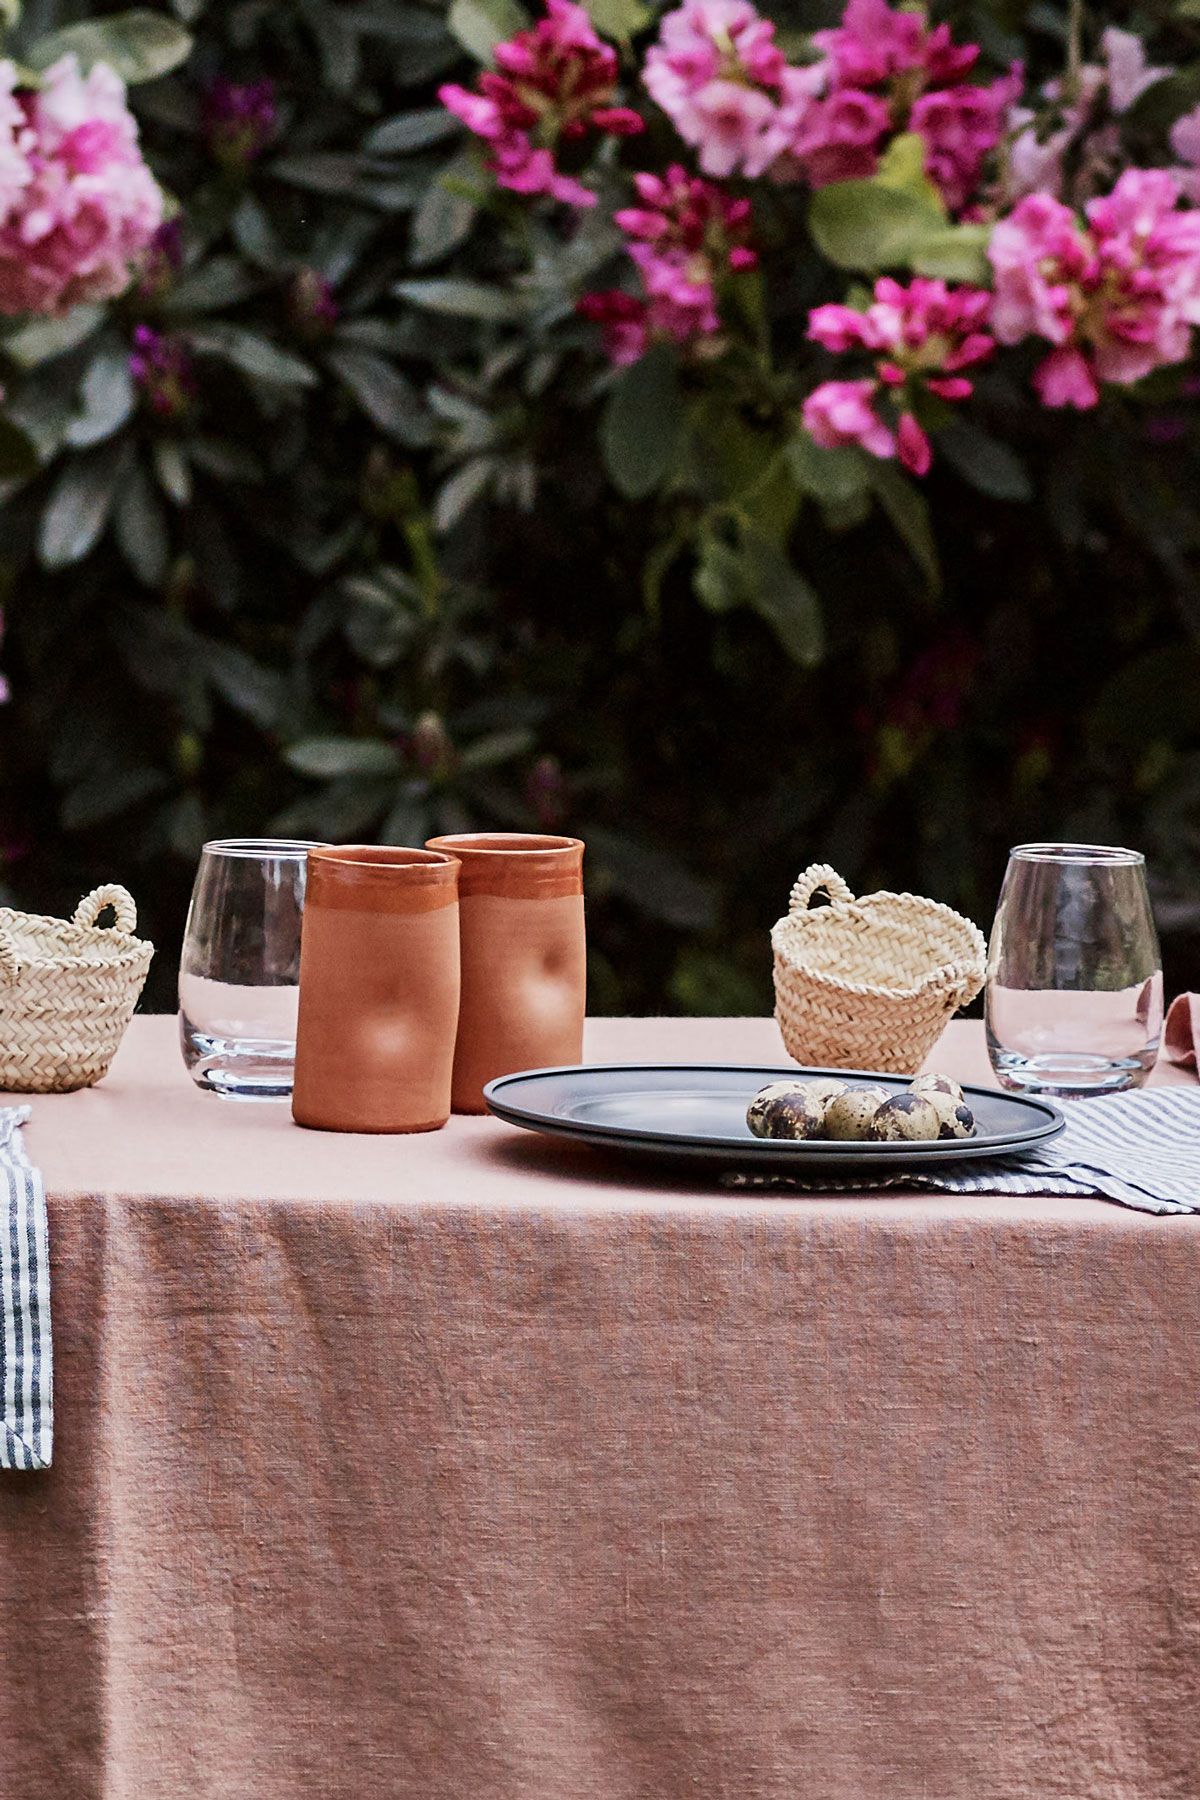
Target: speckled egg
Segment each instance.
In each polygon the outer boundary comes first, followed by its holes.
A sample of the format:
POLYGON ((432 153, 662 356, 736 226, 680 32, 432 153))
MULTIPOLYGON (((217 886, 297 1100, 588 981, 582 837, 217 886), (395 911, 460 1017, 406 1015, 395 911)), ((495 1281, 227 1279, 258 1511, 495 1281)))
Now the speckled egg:
POLYGON ((848 1092, 848 1084, 842 1079, 830 1077, 819 1077, 804 1083, 809 1093, 815 1097, 824 1100, 827 1106, 833 1099, 848 1092))
POLYGON ((964 1092, 960 1085, 950 1077, 934 1072, 917 1075, 910 1084, 910 1091, 916 1093, 939 1094, 951 1097, 958 1106, 965 1102, 964 1092))
POLYGON ((822 1136, 828 1100, 812 1091, 814 1084, 781 1082, 770 1084, 757 1094, 747 1110, 747 1124, 754 1135, 764 1138, 800 1140, 822 1136))
POLYGON ((973 1111, 963 1102, 956 1102, 953 1096, 942 1091, 925 1089, 922 1096, 934 1106, 939 1116, 939 1138, 944 1139, 964 1139, 975 1135, 976 1126, 973 1111))
POLYGON ((939 1112, 926 1095, 909 1091, 892 1095, 878 1107, 871 1122, 870 1137, 878 1141, 931 1141, 939 1137, 941 1121, 939 1112))
POLYGON ((888 1096, 885 1089, 874 1087, 850 1087, 830 1101, 825 1117, 824 1136, 835 1141, 866 1141, 870 1136, 871 1124, 875 1113, 888 1096))

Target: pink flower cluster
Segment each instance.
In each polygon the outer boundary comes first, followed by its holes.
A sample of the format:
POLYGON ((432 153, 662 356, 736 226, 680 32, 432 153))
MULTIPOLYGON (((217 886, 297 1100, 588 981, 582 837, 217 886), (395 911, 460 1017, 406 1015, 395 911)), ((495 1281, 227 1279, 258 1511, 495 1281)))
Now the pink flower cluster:
POLYGON ((495 46, 497 70, 481 74, 476 92, 451 83, 439 89, 440 101, 489 146, 488 166, 500 185, 524 195, 544 194, 577 208, 594 205, 596 194, 558 167, 555 154, 559 143, 580 140, 591 130, 619 136, 635 135, 645 128, 639 113, 613 103, 618 71, 616 53, 597 36, 584 9, 570 0, 546 0, 546 14, 537 26, 495 46))
POLYGON ((132 266, 143 255, 163 220, 163 196, 141 157, 136 123, 126 107, 124 84, 106 64, 96 64, 84 78, 73 55, 53 64, 36 90, 19 88, 13 63, 0 63, 0 314, 59 314, 80 303, 113 297, 128 286, 132 266))
POLYGON ((657 43, 646 53, 645 85, 711 176, 772 174, 777 180, 799 173, 814 186, 872 175, 886 142, 900 129, 917 133, 925 143, 927 172, 952 210, 961 210, 975 193, 986 158, 1004 135, 1007 116, 1021 89, 1020 69, 985 87, 965 81, 980 55, 978 45, 955 45, 946 25, 929 28, 922 12, 893 10, 884 0, 850 0, 839 28, 813 35, 824 59, 798 68, 788 65, 774 38, 774 27, 746 0, 687 0, 663 19, 657 43))
POLYGON ((626 236, 628 253, 639 270, 645 294, 635 297, 617 289, 583 296, 577 307, 581 315, 601 325, 606 352, 618 366, 638 360, 652 341, 668 341, 710 355, 719 345, 720 322, 716 286, 722 277, 755 269, 759 258, 749 242, 751 215, 749 200, 731 198, 713 183, 689 176, 682 166, 673 164, 662 178, 644 172, 633 177, 641 206, 619 210, 614 219, 626 236))
POLYGON ((808 336, 833 353, 867 353, 874 363, 871 377, 825 382, 806 398, 803 410, 804 424, 816 443, 827 449, 857 444, 879 458, 896 457, 915 474, 925 475, 932 461, 931 443, 911 408, 922 388, 948 402, 969 399, 974 385, 964 372, 991 358, 996 346, 988 324, 993 297, 984 290, 966 286, 951 288, 941 280, 915 278, 907 286, 885 277, 875 284, 873 302, 863 311, 837 304, 820 306, 810 314, 808 336))
POLYGON ((787 152, 796 115, 816 85, 811 72, 790 67, 774 39, 774 24, 762 18, 748 0, 685 0, 682 6, 663 17, 658 40, 647 52, 642 76, 649 93, 671 120, 682 139, 697 150, 701 169, 708 175, 724 178, 736 172, 755 178, 787 152))
POLYGON ((1088 203, 1085 224, 1062 202, 1042 193, 1027 196, 993 231, 988 250, 995 274, 993 329, 1000 342, 1008 346, 1036 336, 1055 346, 1033 376, 1037 393, 1046 406, 1088 408, 1098 403, 1100 382, 1131 384, 1158 367, 1182 362, 1189 354, 1192 326, 1200 322, 1200 210, 1179 210, 1180 183, 1169 171, 1128 169, 1107 197, 1088 203))

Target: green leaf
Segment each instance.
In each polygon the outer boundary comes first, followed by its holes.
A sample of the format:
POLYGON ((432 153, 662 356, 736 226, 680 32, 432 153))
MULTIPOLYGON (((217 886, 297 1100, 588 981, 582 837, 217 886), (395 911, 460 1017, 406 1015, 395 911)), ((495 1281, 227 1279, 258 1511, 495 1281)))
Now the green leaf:
POLYGON ((305 387, 314 385, 318 378, 311 366, 293 353, 283 350, 264 337, 243 327, 223 322, 215 322, 189 335, 191 344, 196 353, 215 356, 227 361, 249 376, 280 386, 305 387))
POLYGON ((428 445, 433 437, 432 424, 413 385, 390 362, 369 350, 350 345, 332 346, 326 353, 325 362, 343 383, 366 414, 381 431, 406 448, 420 448, 428 445))
POLYGON ((925 173, 925 143, 918 133, 902 133, 892 140, 884 152, 872 181, 889 188, 906 191, 926 202, 944 216, 944 211, 937 189, 925 173))
POLYGON ((870 478, 865 453, 851 446, 829 449, 818 446, 807 431, 799 430, 788 442, 785 452, 787 465, 800 491, 821 502, 845 503, 869 490, 870 478))
POLYGON ((29 53, 29 64, 40 72, 68 53, 77 56, 85 72, 98 62, 108 63, 128 85, 158 79, 183 62, 191 52, 192 38, 182 25, 161 13, 136 9, 70 25, 39 40, 29 53))
POLYGON ((156 590, 161 586, 167 570, 170 546, 166 521, 161 504, 142 465, 134 462, 120 490, 114 513, 114 531, 118 546, 133 571, 146 586, 156 590))
POLYGON ((451 530, 486 491, 496 475, 499 466, 495 457, 479 456, 468 459, 458 469, 440 488, 435 502, 434 520, 437 530, 443 534, 451 530))
POLYGON ((815 243, 826 258, 843 269, 871 271, 907 265, 920 241, 945 229, 944 214, 926 197, 872 180, 838 182, 817 190, 810 203, 809 223, 815 243))
POLYGON ((496 43, 529 26, 529 19, 522 7, 513 0, 453 0, 447 19, 449 30, 463 47, 480 63, 490 63, 496 43))
POLYGON ((262 730, 272 730, 279 722, 284 703, 284 682, 278 672, 263 667, 238 647, 229 644, 210 642, 204 646, 204 664, 213 687, 234 710, 248 718, 262 730))
POLYGON ((684 414, 675 358, 665 346, 655 347, 619 375, 609 392, 600 426, 600 440, 605 467, 614 486, 627 499, 642 499, 657 489, 676 463, 682 442, 684 414))
POLYGON ((795 569, 787 555, 777 545, 755 534, 745 538, 745 556, 752 575, 749 598, 752 606, 771 627, 788 656, 802 667, 812 667, 821 661, 824 650, 824 637, 819 598, 811 583, 795 569))
POLYGON ((648 25, 653 15, 650 9, 639 0, 584 0, 585 9, 598 32, 625 43, 648 25))
POLYGON ((82 305, 73 309, 60 319, 36 319, 0 339, 4 353, 22 369, 33 368, 61 356, 80 345, 99 327, 106 315, 100 306, 82 305))
POLYGON ((1024 466, 1010 448, 967 419, 959 419, 938 434, 937 451, 968 483, 979 491, 996 499, 1026 503, 1033 498, 1033 485, 1024 466))
POLYGON ((65 462, 43 510, 39 530, 38 548, 40 561, 47 569, 61 569, 81 560, 96 544, 108 521, 117 490, 126 469, 131 446, 119 441, 110 441, 65 462))
POLYGON ((138 768, 113 771, 107 769, 88 776, 67 794, 62 804, 60 815, 62 825, 67 831, 83 830, 116 817, 151 795, 162 791, 168 784, 167 777, 159 770, 138 768))
POLYGON ((157 478, 162 489, 177 506, 187 506, 191 497, 191 475, 184 452, 178 441, 171 438, 154 438, 152 446, 152 458, 157 478))
POLYGON ((747 598, 747 574, 740 548, 715 532, 706 532, 701 539, 692 587, 699 601, 710 611, 721 614, 745 603, 747 598))
POLYGON ((527 728, 516 727, 510 729, 494 731, 477 739, 462 750, 459 761, 462 771, 474 771, 491 767, 526 755, 532 748, 535 740, 533 732, 527 728))
POLYGON ((439 106, 398 115, 380 124, 369 133, 364 143, 364 150, 374 154, 406 153, 426 148, 462 131, 463 127, 458 118, 444 107, 439 106))
POLYGON ((894 463, 873 458, 870 468, 871 484, 892 525, 935 591, 941 587, 941 571, 927 499, 894 463))
POLYGON ((235 256, 215 256, 182 274, 165 297, 164 310, 173 315, 221 310, 239 303, 260 291, 263 284, 261 277, 235 256))
POLYGON ((424 309, 449 315, 501 322, 518 320, 527 314, 529 304, 524 297, 498 286, 458 279, 447 278, 400 282, 393 287, 392 293, 424 309))
POLYGON ((65 435, 67 443, 76 448, 85 448, 109 438, 125 424, 133 412, 135 392, 129 366, 128 351, 122 346, 111 346, 96 356, 89 367, 80 388, 80 409, 72 420, 65 435))
POLYGON ((36 447, 20 426, 0 412, 0 479, 7 481, 22 481, 35 473, 39 465, 36 447))
POLYGON ((284 748, 283 757, 290 767, 302 774, 321 779, 332 779, 355 775, 367 776, 399 773, 402 765, 400 755, 393 746, 377 739, 328 736, 300 740, 284 748))
POLYGON ((911 247, 909 261, 913 270, 922 275, 983 286, 990 286, 992 272, 987 250, 991 234, 991 226, 979 224, 965 224, 941 228, 915 238, 911 247))
POLYGON ((473 151, 465 151, 451 161, 430 184, 411 221, 409 243, 409 261, 413 267, 424 267, 446 256, 467 238, 478 215, 478 202, 465 194, 454 184, 467 180, 475 167, 473 151))

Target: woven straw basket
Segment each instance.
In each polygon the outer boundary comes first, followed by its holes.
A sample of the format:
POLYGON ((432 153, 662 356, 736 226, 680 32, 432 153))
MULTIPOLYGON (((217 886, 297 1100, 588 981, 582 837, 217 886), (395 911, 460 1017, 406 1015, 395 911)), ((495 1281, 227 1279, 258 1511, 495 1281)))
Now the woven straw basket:
POLYGON ((844 880, 829 865, 811 865, 799 878, 792 891, 789 913, 772 928, 777 1018, 788 1053, 799 1063, 909 1074, 919 1069, 952 1014, 976 996, 984 982, 986 948, 977 926, 945 905, 906 893, 881 892, 856 900, 844 880), (830 906, 809 911, 811 898, 822 888, 829 894, 830 906))
POLYGON ((93 1084, 106 1073, 136 1006, 153 954, 153 946, 133 935, 137 908, 124 886, 100 886, 81 900, 71 922, 0 907, 0 1089, 12 1092, 66 1092, 93 1084), (113 929, 98 929, 99 914, 111 906, 116 921, 113 929))

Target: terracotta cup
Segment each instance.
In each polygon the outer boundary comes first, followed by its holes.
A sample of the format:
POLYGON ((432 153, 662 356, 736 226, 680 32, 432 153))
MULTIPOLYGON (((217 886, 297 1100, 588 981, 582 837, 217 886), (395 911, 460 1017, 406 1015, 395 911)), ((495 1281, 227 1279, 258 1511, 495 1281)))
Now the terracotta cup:
POLYGON ((585 1008, 586 962, 582 876, 583 842, 573 838, 512 833, 470 833, 429 839, 428 848, 459 858, 462 991, 453 1085, 453 1108, 455 1112, 483 1113, 482 1087, 493 1078, 525 1068, 576 1063, 581 1059, 585 1008))
POLYGON ((296 1122, 304 1126, 347 1132, 398 1133, 438 1129, 449 1117, 460 982, 457 860, 431 850, 343 845, 309 851, 306 903, 301 935, 299 1008, 292 1110, 296 1122))

